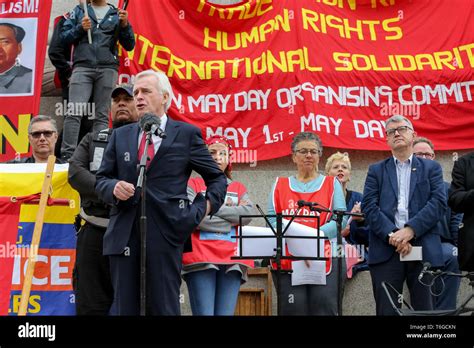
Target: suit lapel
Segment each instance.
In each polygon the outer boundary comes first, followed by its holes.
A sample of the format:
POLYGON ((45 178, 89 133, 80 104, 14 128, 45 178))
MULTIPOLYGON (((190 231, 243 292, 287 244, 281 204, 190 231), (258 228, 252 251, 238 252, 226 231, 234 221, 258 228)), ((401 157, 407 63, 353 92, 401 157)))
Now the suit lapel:
POLYGON ((137 123, 128 126, 130 129, 126 133, 126 138, 124 142, 122 143, 125 145, 125 149, 129 151, 129 162, 135 166, 138 162, 138 142, 139 128, 137 123))
POLYGON ((150 164, 150 169, 154 164, 155 162, 159 162, 160 160, 169 149, 173 143, 179 131, 178 128, 178 123, 172 119, 168 116, 168 120, 167 120, 165 132, 167 136, 162 141, 157 153, 155 155, 153 159, 150 164))
POLYGON ((390 157, 387 162, 385 167, 388 177, 389 175, 389 180, 396 197, 397 197, 398 200, 398 183, 396 169, 393 157, 390 157))
POLYGON ((416 183, 418 182, 418 173, 420 170, 420 160, 415 156, 413 156, 412 159, 411 167, 410 184, 409 203, 411 199, 416 187, 416 183))

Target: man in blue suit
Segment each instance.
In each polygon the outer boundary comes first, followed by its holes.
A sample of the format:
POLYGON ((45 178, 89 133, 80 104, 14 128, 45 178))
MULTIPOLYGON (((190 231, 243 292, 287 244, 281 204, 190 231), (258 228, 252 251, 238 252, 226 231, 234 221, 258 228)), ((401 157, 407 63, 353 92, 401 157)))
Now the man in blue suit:
MULTIPOLYGON (((381 285, 382 281, 389 282, 401 295, 403 288, 403 284, 406 280, 410 293, 411 305, 417 310, 431 310, 433 306, 430 288, 417 281, 425 261, 436 267, 443 266, 443 261, 440 237, 442 230, 442 224, 440 220, 445 214, 447 203, 441 167, 438 163, 413 156, 413 143, 416 133, 410 121, 404 117, 396 115, 386 121, 387 142, 394 156, 370 166, 365 184, 362 205, 370 231, 369 266, 373 284, 377 315, 393 315, 394 311, 381 285), (414 245, 422 248, 422 259, 415 261, 401 261, 400 257, 410 254, 414 245)), ((400 306, 400 300, 395 298, 394 302, 400 306)))
MULTIPOLYGON (((195 228, 206 215, 215 213, 223 203, 227 185, 226 177, 209 154, 198 128, 186 123, 175 121, 166 115, 173 96, 171 85, 166 75, 162 72, 147 70, 137 75, 134 86, 134 94, 135 102, 140 118, 146 113, 152 113, 161 118, 160 128, 167 133, 167 137, 163 139, 155 135, 152 136, 153 144, 147 151, 151 160, 147 169, 146 211, 147 223, 147 314, 156 315, 180 315, 179 292, 181 281, 182 252, 184 243, 195 228), (205 179, 207 188, 206 197, 199 194, 191 205, 186 193, 188 179, 193 169, 205 179)), ((137 166, 139 162, 138 150, 144 134, 136 123, 119 128, 113 133, 104 155, 101 166, 97 174, 96 191, 102 200, 112 205, 109 224, 104 237, 104 255, 110 255, 111 274, 114 291, 114 301, 111 313, 121 315, 138 315, 140 306, 140 237, 138 224, 140 212, 140 194, 135 188, 138 176, 137 166)))

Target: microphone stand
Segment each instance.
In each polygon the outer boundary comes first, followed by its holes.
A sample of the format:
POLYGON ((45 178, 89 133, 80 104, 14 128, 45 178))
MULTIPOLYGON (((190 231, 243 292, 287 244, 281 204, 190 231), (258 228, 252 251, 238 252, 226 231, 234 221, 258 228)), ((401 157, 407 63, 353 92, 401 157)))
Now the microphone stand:
POLYGON ((337 238, 337 273, 338 277, 337 286, 337 300, 338 316, 342 316, 342 284, 344 280, 344 275, 342 272, 342 257, 343 253, 342 236, 342 222, 345 215, 349 216, 364 217, 364 214, 360 213, 354 213, 342 210, 331 210, 319 204, 314 202, 309 208, 310 210, 320 212, 325 212, 336 216, 337 238))
POLYGON ((147 228, 146 205, 146 166, 148 158, 148 147, 152 140, 152 130, 146 132, 146 141, 144 151, 139 164, 139 176, 137 182, 137 189, 141 189, 140 195, 141 197, 141 207, 139 224, 141 244, 140 245, 140 316, 146 316, 146 253, 147 245, 146 247, 147 228))

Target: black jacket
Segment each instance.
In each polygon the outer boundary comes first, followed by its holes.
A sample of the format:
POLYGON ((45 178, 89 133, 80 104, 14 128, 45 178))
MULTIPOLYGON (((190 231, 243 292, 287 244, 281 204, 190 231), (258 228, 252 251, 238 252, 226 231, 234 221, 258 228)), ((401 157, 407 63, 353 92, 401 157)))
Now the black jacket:
POLYGON ((66 88, 69 84, 68 80, 70 77, 72 72, 72 68, 70 64, 71 58, 71 52, 72 44, 68 44, 64 43, 61 39, 60 34, 65 22, 68 17, 61 16, 55 25, 50 44, 48 51, 48 55, 54 67, 57 69, 62 88, 66 88))
POLYGON ((126 28, 121 28, 119 22, 118 9, 112 5, 108 4, 110 8, 102 21, 98 23, 95 13, 90 5, 88 5, 88 13, 92 23, 92 44, 88 44, 88 37, 87 32, 83 30, 81 22, 84 16, 83 4, 76 6, 64 23, 60 36, 62 41, 65 45, 74 44, 73 66, 93 68, 113 68, 118 70, 119 62, 118 57, 117 38, 126 51, 132 50, 135 45, 134 33, 130 24, 126 28))
POLYGON ((463 224, 459 231, 458 242, 458 258, 460 270, 470 271, 474 271, 474 152, 471 152, 458 159, 454 164, 452 172, 452 181, 449 194, 449 199, 448 204, 453 210, 460 213, 464 213, 463 224))
POLYGON ((108 139, 112 132, 111 128, 100 132, 105 138, 105 140, 99 140, 98 132, 89 132, 80 142, 69 162, 69 166, 68 177, 70 185, 79 192, 81 199, 81 206, 88 215, 99 217, 108 218, 110 209, 108 205, 99 199, 95 191, 96 176, 96 172, 102 161, 102 155, 108 143, 108 139), (97 152, 95 148, 100 148, 97 152))

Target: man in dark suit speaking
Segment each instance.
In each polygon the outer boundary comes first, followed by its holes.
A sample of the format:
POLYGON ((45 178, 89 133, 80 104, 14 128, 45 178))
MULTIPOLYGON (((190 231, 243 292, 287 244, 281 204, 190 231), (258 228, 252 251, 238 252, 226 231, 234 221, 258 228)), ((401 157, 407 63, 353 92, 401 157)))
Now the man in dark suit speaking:
MULTIPOLYGON (((429 287, 423 284, 429 284, 429 278, 420 283, 420 274, 423 268, 423 262, 428 268, 428 262, 434 267, 444 266, 440 236, 443 231, 442 219, 445 215, 447 200, 441 167, 437 162, 413 156, 413 144, 416 134, 410 121, 404 117, 396 115, 388 119, 386 123, 387 142, 391 149, 393 156, 369 167, 363 195, 362 208, 370 229, 369 266, 372 279, 377 315, 391 315, 396 314, 383 290, 382 281, 388 282, 401 294, 405 280, 410 292, 411 305, 417 310, 432 310, 433 305, 429 287)), ((394 298, 396 305, 401 305, 400 299, 394 298)))
MULTIPOLYGON (((206 215, 215 213, 223 203, 227 185, 225 176, 210 155, 203 141, 200 130, 194 126, 171 119, 166 113, 172 101, 173 93, 169 80, 164 73, 147 70, 137 75, 134 86, 134 94, 135 102, 140 118, 146 113, 153 113, 161 119, 160 128, 168 135, 163 139, 156 135, 152 135, 153 145, 147 149, 150 159, 146 169, 147 181, 146 197, 147 235, 147 314, 156 315, 180 315, 179 292, 180 288, 183 244, 194 229, 206 215), (206 197, 199 195, 191 205, 186 195, 187 183, 193 169, 200 174, 206 182, 207 189, 206 197)), ((110 222, 104 237, 104 255, 110 255, 111 274, 114 291, 114 302, 112 306, 112 314, 125 315, 138 315, 140 306, 140 236, 139 229, 140 203, 139 190, 134 190, 138 177, 137 165, 144 150, 144 133, 136 123, 114 131, 104 155, 103 161, 97 175, 96 190, 102 200, 113 205, 110 216, 110 222)))

